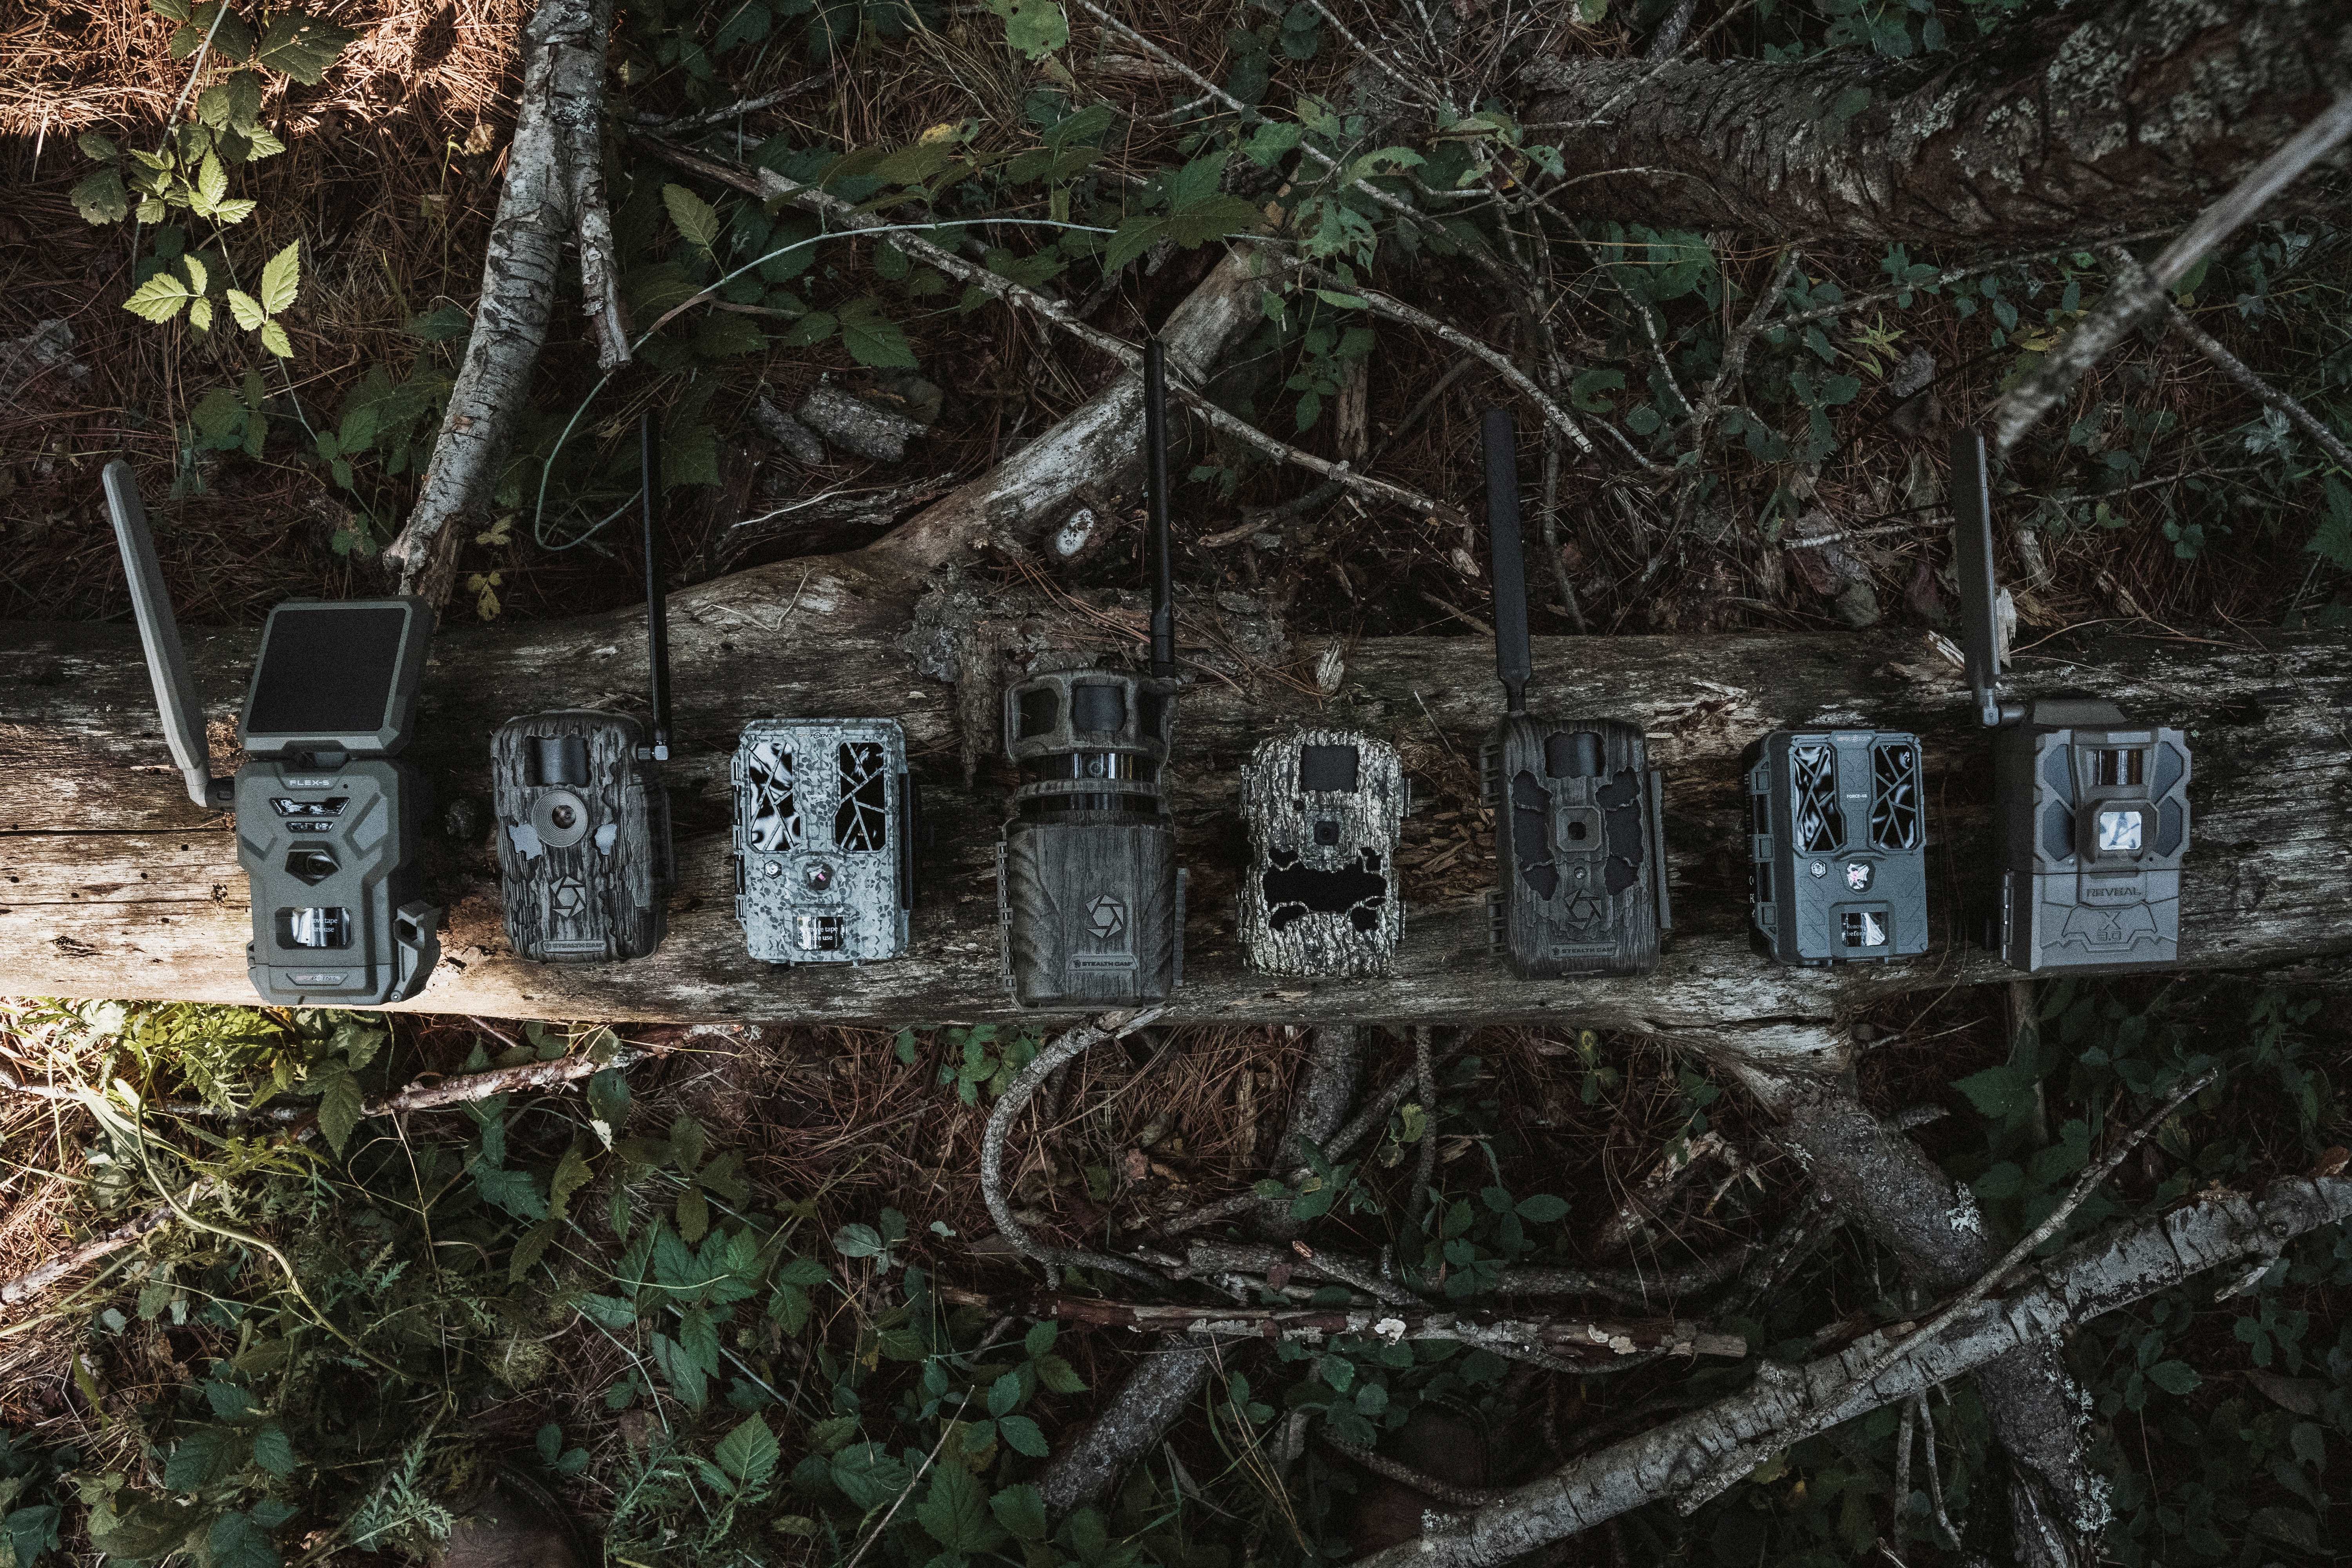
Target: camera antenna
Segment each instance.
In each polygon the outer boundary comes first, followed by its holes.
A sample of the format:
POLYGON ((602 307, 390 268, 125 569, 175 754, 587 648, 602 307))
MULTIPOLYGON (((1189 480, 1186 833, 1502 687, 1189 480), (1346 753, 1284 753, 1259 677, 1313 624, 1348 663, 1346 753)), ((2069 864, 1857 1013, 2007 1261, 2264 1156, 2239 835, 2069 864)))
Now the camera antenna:
POLYGON ((656 414, 649 409, 641 415, 641 489, 647 611, 653 757, 656 762, 668 760, 670 733, 669 663, 667 633, 666 588, 659 551, 657 520, 661 501, 659 426, 656 414))
POLYGON ((1992 546, 1987 447, 1980 431, 1965 426, 1953 435, 1950 495, 1955 515, 1955 569, 1961 605, 1961 628, 1967 675, 1983 725, 1993 728, 2016 716, 2000 700, 2000 662, 1992 546))
POLYGON ((1164 345, 1155 334, 1145 341, 1143 367, 1147 515, 1154 576, 1150 627, 1152 676, 1159 679, 1173 679, 1177 673, 1175 647, 1169 489, 1167 410, 1164 345))
POLYGON ((108 462, 101 473, 102 487, 125 567, 131 599, 167 746, 184 775, 191 801, 215 809, 234 807, 234 782, 213 777, 202 711, 133 472, 122 458, 108 462))
POLYGON ((1498 677, 1506 691, 1507 713, 1517 715, 1526 713, 1526 689, 1532 672, 1522 544, 1514 424, 1508 411, 1491 407, 1484 416, 1482 433, 1498 677))

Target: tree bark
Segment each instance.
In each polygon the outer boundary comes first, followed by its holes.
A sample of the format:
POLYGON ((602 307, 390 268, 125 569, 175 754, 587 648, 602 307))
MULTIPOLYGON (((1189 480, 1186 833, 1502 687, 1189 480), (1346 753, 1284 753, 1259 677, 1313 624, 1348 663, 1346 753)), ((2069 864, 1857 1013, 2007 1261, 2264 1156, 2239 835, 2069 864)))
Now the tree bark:
MULTIPOLYGON (((2022 1273, 2022 1282, 1957 1320, 1940 1339, 1845 1394, 1834 1414, 1843 1421, 1915 1394, 2229 1262, 2272 1255, 2292 1238, 2352 1215, 2352 1180, 2290 1178, 2274 1184, 2258 1203, 2237 1192, 2215 1193, 2154 1220, 2113 1227, 2022 1273)), ((1485 1568, 1572 1535, 1647 1503, 1681 1498, 1727 1451, 1768 1444, 1772 1435, 1814 1415, 1815 1404, 1843 1389, 1886 1346, 1889 1331, 1871 1334, 1843 1351, 1799 1366, 1768 1364, 1750 1390, 1585 1456, 1472 1513, 1415 1539, 1358 1560, 1357 1568, 1485 1568)))
MULTIPOLYGON (((1521 983, 1486 952, 1484 890, 1492 879, 1492 827, 1465 795, 1478 742, 1496 715, 1489 646, 1475 638, 1377 638, 1356 645, 1328 700, 1274 650, 1262 621, 1223 607, 1187 603, 1175 812, 1181 856, 1193 872, 1186 972, 1171 1018, 1312 1023, 1548 1019, 1652 1034, 1701 1047, 1780 1107, 1792 1079, 1832 1077, 1844 1067, 1843 1026, 1859 1007, 1908 991, 2009 979, 1993 957, 1955 940, 1989 900, 1989 740, 1975 724, 1958 670, 1907 638, 1839 636, 1538 639, 1535 689, 1549 711, 1621 713, 1642 721, 1664 771, 1677 931, 1660 970, 1651 976, 1521 983), (1749 950, 1738 752, 1774 724, 1864 719, 1923 735, 1937 894, 1931 953, 1910 963, 1812 970, 1773 965, 1749 950), (1412 910, 1393 978, 1364 982, 1272 981, 1242 969, 1229 914, 1244 851, 1234 819, 1234 765, 1263 734, 1298 721, 1356 726, 1398 741, 1419 780, 1400 870, 1412 910)), ((779 563, 671 595, 677 741, 668 768, 682 878, 662 950, 628 964, 535 965, 514 959, 502 936, 486 817, 467 840, 428 839, 427 891, 448 910, 444 963, 415 1007, 493 1016, 696 1021, 775 1017, 906 1024, 1016 1016, 997 978, 992 852, 1003 808, 1001 775, 962 788, 953 689, 919 672, 956 645, 940 595, 910 606, 901 581, 851 555, 779 563), (904 960, 848 969, 774 971, 749 962, 733 916, 727 762, 745 720, 772 714, 895 714, 906 726, 936 839, 922 849, 911 951, 904 960)), ((189 805, 169 770, 135 634, 124 626, 0 625, 0 976, 18 994, 247 1002, 247 889, 226 819, 189 805)), ((2192 967, 2327 964, 2352 949, 2341 891, 2352 879, 2352 802, 2337 716, 2352 708, 2352 636, 2325 632, 2091 646, 2074 658, 2027 658, 2016 674, 2021 698, 2089 679, 2140 721, 2187 724, 2198 748, 2181 950, 2192 967)), ((445 802, 487 796, 488 733, 511 715, 587 702, 633 706, 645 658, 641 616, 622 612, 576 620, 447 629, 436 639, 412 757, 445 802)), ((1132 651, 1146 636, 1142 609, 1111 605, 1092 615, 1006 616, 1002 644, 1029 659, 1132 651)), ((189 658, 209 711, 225 715, 243 691, 256 634, 238 628, 192 634, 189 658)), ((239 761, 222 733, 216 773, 239 761)))
POLYGON ((1524 74, 1535 138, 1557 144, 1567 164, 1563 200, 1578 215, 1690 229, 1735 229, 1914 245, 2083 239, 2187 218, 2224 192, 2352 83, 2352 18, 2335 0, 2108 0, 2105 5, 2047 8, 1957 51, 1897 61, 1847 48, 1801 60, 1539 60, 1524 74))

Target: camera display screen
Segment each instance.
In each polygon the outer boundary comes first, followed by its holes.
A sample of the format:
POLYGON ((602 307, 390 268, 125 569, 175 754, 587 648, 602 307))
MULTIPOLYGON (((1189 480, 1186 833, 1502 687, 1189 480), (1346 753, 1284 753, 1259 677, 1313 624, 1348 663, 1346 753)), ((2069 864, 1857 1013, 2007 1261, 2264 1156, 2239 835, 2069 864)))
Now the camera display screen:
POLYGON ((381 605, 353 606, 281 607, 271 618, 256 676, 246 730, 251 736, 313 740, 372 733, 385 726, 410 613, 403 607, 381 605))
POLYGON ((2142 814, 2137 809, 2098 810, 2095 822, 2097 850, 2103 854, 2118 853, 2135 854, 2140 851, 2143 844, 2144 820, 2142 814))

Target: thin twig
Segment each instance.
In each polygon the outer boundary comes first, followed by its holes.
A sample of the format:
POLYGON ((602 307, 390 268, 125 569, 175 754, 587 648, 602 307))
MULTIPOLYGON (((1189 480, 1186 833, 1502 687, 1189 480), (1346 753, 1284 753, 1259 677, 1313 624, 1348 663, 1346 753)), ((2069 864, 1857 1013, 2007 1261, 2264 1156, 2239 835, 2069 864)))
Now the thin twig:
POLYGON ((1327 1426, 1318 1425, 1316 1436, 1324 1446, 1362 1468, 1437 1500, 1463 1509, 1480 1508, 1507 1495, 1502 1489, 1465 1487, 1444 1481, 1376 1452, 1350 1444, 1334 1436, 1327 1426))
POLYGON ((2305 430, 2338 467, 2352 475, 2352 449, 2328 426, 2298 400, 2272 384, 2202 329, 2174 301, 2166 300, 2170 325, 2213 364, 2263 403, 2305 430))

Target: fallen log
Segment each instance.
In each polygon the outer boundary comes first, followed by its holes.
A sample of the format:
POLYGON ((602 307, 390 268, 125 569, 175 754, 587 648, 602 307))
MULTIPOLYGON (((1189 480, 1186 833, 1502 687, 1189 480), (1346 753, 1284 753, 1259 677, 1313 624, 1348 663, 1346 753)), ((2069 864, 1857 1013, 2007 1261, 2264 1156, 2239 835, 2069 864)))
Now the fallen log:
MULTIPOLYGON (((1839 1069, 1843 1024, 1876 999, 2008 978, 2010 971, 1961 940, 1986 905, 1990 741, 1974 722, 1958 670, 1920 641, 1897 637, 1769 635, 1539 641, 1536 688, 1555 712, 1620 713, 1642 721, 1663 769, 1677 931, 1652 977, 1521 983, 1486 952, 1484 893, 1493 835, 1473 798, 1475 749, 1495 711, 1489 646, 1475 638, 1371 638, 1345 650, 1332 697, 1318 696, 1312 650, 1290 667, 1261 618, 1188 605, 1177 826, 1192 883, 1185 981, 1170 1016, 1182 1020, 1398 1022, 1548 1018, 1685 1039, 1732 1065, 1777 1104, 1783 1079, 1839 1069), (1929 953, 1910 963, 1821 971, 1777 967, 1748 950, 1738 755, 1775 723, 1864 721, 1919 731, 1927 753, 1937 929, 1929 953), (1353 984, 1267 979, 1242 969, 1231 921, 1242 856, 1235 765, 1261 734, 1308 721, 1359 726, 1401 743, 1420 804, 1400 863, 1412 916, 1393 977, 1353 984)), ((428 891, 447 909, 444 962, 415 1007, 498 1016, 691 1021, 781 1017, 906 1024, 1014 1016, 998 978, 992 856, 1004 794, 992 700, 959 719, 955 687, 921 670, 989 683, 1040 659, 1136 648, 1145 634, 1140 609, 1087 605, 1001 619, 908 601, 903 578, 848 555, 775 563, 671 595, 677 745, 670 768, 682 875, 666 944, 650 959, 612 965, 532 965, 513 958, 501 934, 486 799, 488 733, 509 716, 563 705, 635 705, 645 636, 637 615, 446 630, 436 642, 412 756, 447 803, 476 802, 461 838, 436 835, 425 859, 428 891), (908 958, 854 969, 775 971, 749 961, 732 912, 727 764, 739 726, 753 716, 894 714, 905 724, 936 839, 920 849, 920 895, 908 958), (965 788, 957 762, 967 742, 992 770, 965 788)), ((135 637, 127 626, 0 625, 0 976, 6 992, 246 1002, 247 889, 226 819, 191 805, 174 785, 135 637)), ((2195 966, 2327 965, 2352 949, 2341 891, 2352 878, 2352 805, 2341 727, 2352 699, 2346 633, 2240 634, 2231 641, 2106 639, 2064 657, 2042 649, 2015 672, 2019 696, 2090 682, 2140 721, 2186 726, 2195 746, 2194 821, 2182 908, 2183 963, 2195 966)), ((236 763, 228 723, 248 673, 253 631, 195 633, 189 656, 214 723, 216 773, 236 763)))

